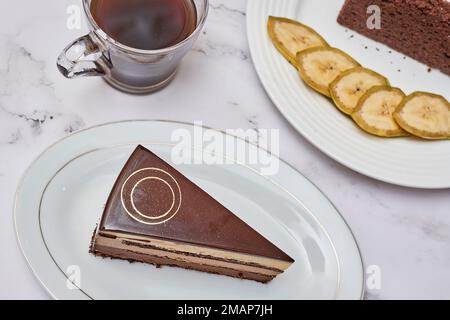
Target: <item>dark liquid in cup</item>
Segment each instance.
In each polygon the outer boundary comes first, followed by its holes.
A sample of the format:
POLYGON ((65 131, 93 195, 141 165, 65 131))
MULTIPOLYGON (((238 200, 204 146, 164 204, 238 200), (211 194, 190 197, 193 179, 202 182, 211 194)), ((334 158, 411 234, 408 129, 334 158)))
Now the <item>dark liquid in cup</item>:
POLYGON ((92 0, 91 5, 91 12, 95 20, 100 28, 116 41, 133 48, 148 50, 153 50, 165 48, 172 46, 186 39, 195 29, 197 25, 197 14, 195 5, 192 0, 92 0))

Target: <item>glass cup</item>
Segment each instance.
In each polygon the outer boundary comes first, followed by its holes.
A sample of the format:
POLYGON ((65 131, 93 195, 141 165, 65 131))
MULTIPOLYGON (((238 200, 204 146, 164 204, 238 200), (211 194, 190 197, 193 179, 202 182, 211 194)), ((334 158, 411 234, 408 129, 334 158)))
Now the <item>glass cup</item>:
POLYGON ((129 93, 142 94, 154 92, 164 87, 172 80, 181 61, 195 43, 204 25, 208 12, 208 0, 192 0, 197 10, 197 26, 193 33, 184 40, 172 46, 156 50, 143 50, 130 47, 118 42, 106 34, 97 24, 90 11, 91 0, 82 0, 89 28, 90 33, 76 40, 64 49, 57 61, 58 70, 66 77, 70 79, 88 76, 101 76, 108 83, 118 89, 129 93))

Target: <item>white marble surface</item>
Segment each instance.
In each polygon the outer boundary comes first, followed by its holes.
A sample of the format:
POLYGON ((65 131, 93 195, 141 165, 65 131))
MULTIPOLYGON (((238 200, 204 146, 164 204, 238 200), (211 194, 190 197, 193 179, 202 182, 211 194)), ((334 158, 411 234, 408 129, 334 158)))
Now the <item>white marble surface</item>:
POLYGON ((34 158, 50 144, 71 132, 94 125, 117 120, 146 118, 191 121, 202 120, 205 125, 217 128, 279 128, 281 136, 281 156, 321 188, 343 214, 358 240, 366 265, 379 265, 382 272, 381 290, 367 291, 366 297, 373 299, 414 298, 450 298, 450 190, 430 191, 409 189, 390 185, 367 178, 351 171, 325 156, 294 131, 278 112, 263 90, 252 65, 245 32, 245 0, 212 0, 210 15, 204 33, 194 49, 185 60, 174 82, 164 90, 151 96, 130 96, 113 90, 100 79, 94 78, 70 81, 63 78, 55 68, 55 60, 61 49, 74 38, 83 34, 84 30, 67 30, 66 24, 68 4, 79 4, 80 0, 38 1, 0 1, 0 127, 0 240, 3 245, 0 254, 0 298, 47 299, 47 295, 29 269, 17 245, 12 216, 13 196, 21 175, 34 158))

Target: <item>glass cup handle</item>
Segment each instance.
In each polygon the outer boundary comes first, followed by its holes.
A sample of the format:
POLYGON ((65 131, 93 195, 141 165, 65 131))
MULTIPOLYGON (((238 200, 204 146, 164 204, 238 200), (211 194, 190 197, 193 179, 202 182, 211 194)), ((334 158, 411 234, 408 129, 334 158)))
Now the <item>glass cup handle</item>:
POLYGON ((93 35, 91 33, 76 40, 64 49, 58 58, 57 62, 57 66, 62 75, 69 79, 90 76, 103 76, 107 74, 111 68, 111 64, 97 44, 93 35))

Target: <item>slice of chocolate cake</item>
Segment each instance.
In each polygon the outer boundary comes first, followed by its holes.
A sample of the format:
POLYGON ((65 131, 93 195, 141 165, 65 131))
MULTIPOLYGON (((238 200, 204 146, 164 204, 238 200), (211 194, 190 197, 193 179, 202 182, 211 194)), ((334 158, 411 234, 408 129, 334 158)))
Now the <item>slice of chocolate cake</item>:
POLYGON ((362 34, 387 45, 433 68, 439 69, 444 73, 450 76, 450 0, 346 0, 338 18, 339 23, 362 34), (379 24, 375 23, 379 12, 380 14, 379 24))
POLYGON ((295 261, 253 229, 175 169, 144 147, 140 146, 133 153, 120 174, 109 197, 100 223, 91 242, 90 253, 100 256, 143 262, 150 264, 174 266, 264 282, 268 282, 288 268, 295 261))

